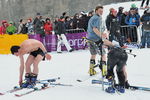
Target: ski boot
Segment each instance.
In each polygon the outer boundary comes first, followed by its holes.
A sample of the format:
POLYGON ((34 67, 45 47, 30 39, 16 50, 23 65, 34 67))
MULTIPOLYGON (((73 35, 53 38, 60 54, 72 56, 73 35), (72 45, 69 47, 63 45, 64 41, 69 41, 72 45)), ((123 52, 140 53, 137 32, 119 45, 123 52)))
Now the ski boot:
POLYGON ((90 60, 90 68, 88 72, 90 75, 91 76, 95 75, 96 73, 95 69, 94 71, 95 60, 90 60))
POLYGON ((124 86, 119 85, 117 86, 116 87, 117 91, 121 93, 125 93, 125 89, 124 86))
POLYGON ((28 84, 27 88, 34 88, 36 84, 37 78, 37 74, 32 73, 30 79, 31 77, 30 81, 31 79, 29 86, 28 84))
POLYGON ((115 81, 113 76, 111 75, 107 75, 106 78, 107 78, 109 83, 109 87, 104 90, 108 93, 115 93, 115 81))
POLYGON ((20 87, 23 88, 27 88, 30 83, 30 76, 31 78, 30 73, 26 73, 25 77, 25 81, 22 83, 20 87))
MULTIPOLYGON (((123 71, 117 71, 118 80, 119 84, 116 88, 120 93, 125 93, 125 85, 126 81, 125 80, 125 76, 123 71)), ((129 84, 128 83, 128 85, 129 85, 129 84)))
POLYGON ((104 90, 108 93, 115 93, 115 88, 114 88, 110 86, 111 87, 109 87, 104 90))

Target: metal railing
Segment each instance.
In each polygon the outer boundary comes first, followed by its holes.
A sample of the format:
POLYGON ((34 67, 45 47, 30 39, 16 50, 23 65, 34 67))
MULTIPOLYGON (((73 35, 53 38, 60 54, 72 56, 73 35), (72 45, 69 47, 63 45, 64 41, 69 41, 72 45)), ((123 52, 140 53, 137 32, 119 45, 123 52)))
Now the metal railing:
POLYGON ((126 26, 121 26, 120 29, 121 36, 122 36, 124 40, 122 41, 125 41, 126 45, 127 44, 133 45, 138 47, 140 43, 141 39, 141 34, 139 30, 141 30, 135 25, 124 25, 126 26))
POLYGON ((67 28, 66 33, 73 33, 71 34, 76 33, 80 33, 85 32, 85 30, 81 28, 77 28, 79 29, 68 29, 67 28))

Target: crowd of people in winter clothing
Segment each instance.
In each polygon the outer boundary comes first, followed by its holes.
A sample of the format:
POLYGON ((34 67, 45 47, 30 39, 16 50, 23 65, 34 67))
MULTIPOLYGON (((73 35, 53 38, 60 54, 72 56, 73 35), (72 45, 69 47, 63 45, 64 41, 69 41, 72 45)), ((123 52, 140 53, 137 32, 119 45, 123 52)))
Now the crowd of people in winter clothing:
MULTIPOLYGON (((67 12, 62 13, 62 14, 60 17, 56 16, 53 21, 51 18, 43 18, 41 14, 39 12, 34 19, 30 18, 26 19, 28 20, 22 19, 20 19, 18 28, 15 24, 13 21, 7 22, 6 20, 2 20, 1 23, 0 30, 0 34, 10 34, 8 35, 15 34, 21 34, 19 33, 26 34, 39 34, 42 36, 44 36, 46 34, 52 34, 53 32, 57 34, 65 34, 66 32, 66 30, 73 29, 83 29, 86 31, 87 31, 88 23, 89 19, 93 16, 94 12, 95 11, 91 11, 87 13, 86 13, 83 11, 79 13, 77 13, 73 16, 69 16, 68 17, 67 12), (63 23, 60 28, 60 24, 58 23, 63 23), (62 18, 64 18, 64 21, 62 21, 62 18)), ((144 48, 146 43, 147 43, 147 47, 150 47, 150 42, 148 32, 150 35, 149 31, 150 31, 149 27, 150 27, 149 21, 150 23, 150 15, 149 17, 150 10, 148 9, 145 10, 143 15, 141 16, 139 15, 138 10, 138 9, 135 4, 132 4, 130 10, 125 12, 123 7, 119 7, 118 10, 113 8, 110 8, 110 12, 107 17, 105 22, 107 31, 108 31, 109 35, 109 39, 110 41, 116 39, 122 47, 123 43, 122 36, 120 28, 122 26, 128 25, 131 26, 133 25, 137 27, 132 28, 128 27, 131 28, 128 30, 132 31, 131 34, 127 34, 128 37, 134 37, 125 39, 128 40, 125 42, 137 42, 137 33, 136 28, 140 26, 141 25, 143 25, 142 30, 142 46, 140 47, 144 48)))
POLYGON ((88 13, 88 15, 84 12, 83 11, 79 14, 80 13, 77 13, 73 16, 69 16, 65 15, 68 13, 64 12, 60 17, 58 16, 55 17, 53 21, 51 18, 43 18, 43 16, 39 13, 37 13, 35 18, 34 19, 30 18, 26 19, 20 19, 18 27, 17 27, 16 23, 11 21, 9 22, 5 20, 2 20, 1 23, 0 30, 0 34, 18 34, 22 33, 23 34, 42 34, 40 35, 48 34, 52 34, 52 31, 55 31, 57 33, 58 29, 57 31, 57 23, 61 21, 61 17, 62 17, 65 19, 64 22, 65 29, 79 29, 81 28, 85 30, 85 31, 87 30, 88 22, 88 21, 93 14, 94 12, 92 11, 88 13), (8 26, 12 26, 10 27, 9 28, 8 27, 8 26), (8 29, 8 31, 6 31, 7 29, 8 28, 8 29))
POLYGON ((138 39, 137 28, 141 29, 139 28, 140 24, 142 26, 141 31, 142 29, 141 40, 141 48, 145 48, 145 47, 147 43, 147 48, 150 48, 150 9, 145 9, 145 10, 142 16, 139 15, 138 10, 139 10, 136 6, 135 4, 132 4, 130 9, 127 13, 127 11, 123 11, 124 9, 123 7, 119 7, 118 10, 118 12, 116 9, 112 8, 110 8, 110 12, 106 19, 106 27, 109 34, 109 39, 110 41, 115 40, 117 40, 118 41, 120 46, 123 46, 124 39, 122 35, 123 35, 121 31, 121 27, 127 26, 128 29, 125 31, 130 31, 124 34, 126 34, 126 41, 124 42, 134 42, 134 43, 138 42, 138 39), (144 20, 143 18, 144 16, 144 20), (146 33, 148 34, 145 34, 146 33))

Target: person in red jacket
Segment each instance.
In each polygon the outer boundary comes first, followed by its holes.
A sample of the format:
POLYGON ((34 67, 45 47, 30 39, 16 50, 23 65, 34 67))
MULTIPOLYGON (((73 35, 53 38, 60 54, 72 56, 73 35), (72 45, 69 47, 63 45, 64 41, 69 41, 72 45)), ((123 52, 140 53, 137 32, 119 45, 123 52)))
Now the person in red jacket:
POLYGON ((6 20, 3 20, 2 22, 2 26, 0 26, 0 35, 2 35, 6 33, 6 29, 8 26, 8 24, 6 20))
POLYGON ((52 34, 53 27, 51 22, 49 18, 46 18, 44 26, 45 34, 52 34))

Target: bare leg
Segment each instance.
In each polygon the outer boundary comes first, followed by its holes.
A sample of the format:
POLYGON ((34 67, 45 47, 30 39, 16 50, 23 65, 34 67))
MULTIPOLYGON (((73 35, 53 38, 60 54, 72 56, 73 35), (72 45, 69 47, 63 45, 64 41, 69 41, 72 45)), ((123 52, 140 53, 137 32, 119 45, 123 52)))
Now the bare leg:
POLYGON ((33 62, 35 58, 31 55, 29 55, 25 64, 26 68, 25 67, 26 73, 31 73, 31 65, 33 62))
POLYGON ((38 56, 34 59, 33 64, 33 72, 34 74, 38 74, 39 70, 38 66, 39 62, 43 59, 43 56, 39 55, 36 55, 38 56))
POLYGON ((124 65, 123 70, 125 77, 125 81, 127 81, 127 76, 126 67, 124 65))
POLYGON ((97 55, 91 55, 91 59, 95 60, 96 56, 97 55))
POLYGON ((102 61, 106 61, 107 59, 107 55, 105 54, 103 55, 102 56, 102 61))

